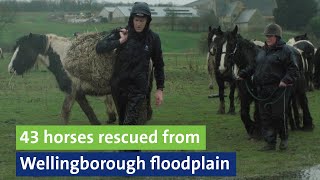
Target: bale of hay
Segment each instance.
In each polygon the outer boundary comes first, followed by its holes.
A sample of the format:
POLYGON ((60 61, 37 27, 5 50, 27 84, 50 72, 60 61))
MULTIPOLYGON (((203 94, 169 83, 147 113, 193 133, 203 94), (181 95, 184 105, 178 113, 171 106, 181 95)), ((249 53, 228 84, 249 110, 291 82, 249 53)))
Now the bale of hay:
POLYGON ((109 83, 112 73, 113 65, 116 56, 114 52, 107 53, 103 54, 97 54, 95 50, 97 42, 109 34, 108 32, 101 32, 97 33, 85 33, 80 35, 72 41, 72 45, 68 51, 66 57, 63 62, 63 66, 68 73, 71 78, 80 79, 81 83, 85 83, 90 85, 96 89, 107 89, 111 87, 109 83))

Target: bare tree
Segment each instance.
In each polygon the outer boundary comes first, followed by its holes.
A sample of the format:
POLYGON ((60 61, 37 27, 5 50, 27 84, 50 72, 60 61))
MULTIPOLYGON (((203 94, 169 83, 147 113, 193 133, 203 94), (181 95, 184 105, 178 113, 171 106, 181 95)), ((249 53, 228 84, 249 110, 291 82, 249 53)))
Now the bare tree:
POLYGON ((168 7, 168 8, 165 9, 167 19, 168 19, 169 24, 171 28, 171 31, 174 31, 177 19, 177 14, 173 8, 168 7))

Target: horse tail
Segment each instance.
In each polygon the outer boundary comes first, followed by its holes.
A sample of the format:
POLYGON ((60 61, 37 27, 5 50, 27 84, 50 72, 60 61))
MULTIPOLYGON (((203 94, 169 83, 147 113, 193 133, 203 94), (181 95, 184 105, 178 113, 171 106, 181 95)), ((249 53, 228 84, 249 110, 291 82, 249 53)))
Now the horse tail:
POLYGON ((314 61, 313 59, 314 65, 314 71, 313 75, 314 85, 316 89, 320 89, 320 48, 318 48, 314 56, 314 61))

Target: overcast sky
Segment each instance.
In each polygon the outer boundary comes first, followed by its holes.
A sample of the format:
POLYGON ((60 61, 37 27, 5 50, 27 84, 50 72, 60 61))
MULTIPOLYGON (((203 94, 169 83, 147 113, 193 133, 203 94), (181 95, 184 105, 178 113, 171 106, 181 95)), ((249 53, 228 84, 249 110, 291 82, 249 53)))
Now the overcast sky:
MULTIPOLYGON (((171 2, 175 5, 181 5, 188 4, 188 3, 196 1, 197 0, 96 0, 99 2, 108 2, 117 3, 121 2, 126 3, 133 3, 139 1, 143 2, 147 2, 149 4, 161 4, 159 3, 164 4, 171 3, 171 2)), ((32 1, 30 0, 15 0, 18 1, 32 1)), ((5 0, 0 0, 0 1, 4 1, 5 0)))
POLYGON ((146 1, 140 0, 101 0, 99 1, 112 2, 118 2, 129 3, 133 3, 139 1, 147 2, 149 4, 157 4, 161 3, 164 4, 172 2, 173 4, 178 5, 182 5, 192 2, 196 1, 194 0, 144 0, 146 1))

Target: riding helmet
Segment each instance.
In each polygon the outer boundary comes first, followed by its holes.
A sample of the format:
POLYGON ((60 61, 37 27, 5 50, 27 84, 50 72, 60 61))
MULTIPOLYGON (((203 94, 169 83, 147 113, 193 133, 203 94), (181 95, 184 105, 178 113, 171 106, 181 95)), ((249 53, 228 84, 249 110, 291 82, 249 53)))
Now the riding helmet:
POLYGON ((272 24, 267 25, 264 31, 264 35, 274 35, 280 37, 282 37, 282 29, 280 25, 279 27, 279 25, 275 23, 270 23, 272 24))

